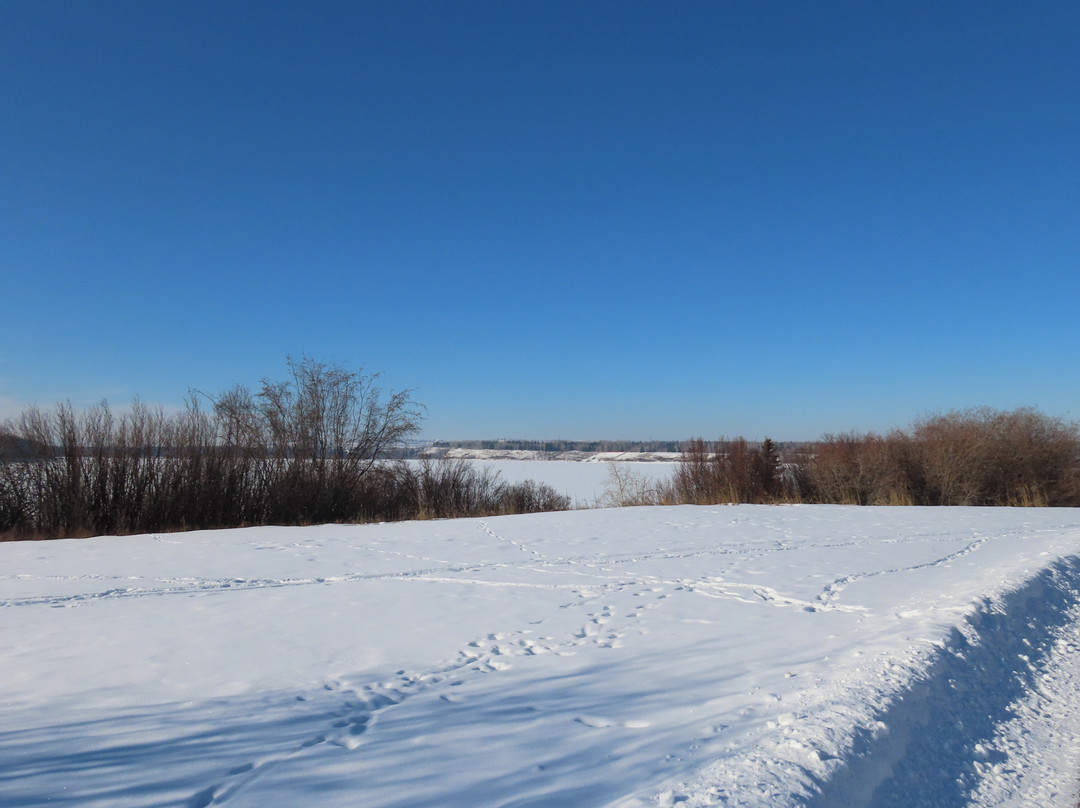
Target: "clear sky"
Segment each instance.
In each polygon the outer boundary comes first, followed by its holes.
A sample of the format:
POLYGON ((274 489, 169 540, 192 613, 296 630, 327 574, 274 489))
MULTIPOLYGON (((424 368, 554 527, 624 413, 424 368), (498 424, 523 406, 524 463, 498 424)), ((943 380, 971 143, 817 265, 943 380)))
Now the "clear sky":
POLYGON ((147 2, 2 0, 0 9, 0 415, 32 403, 181 403, 189 387, 212 392, 284 377, 287 353, 381 372, 387 389, 410 388, 429 411, 424 434, 436 438, 683 438, 693 435, 811 439, 824 432, 901 427, 925 412, 973 406, 1033 407, 1080 419, 1080 4, 1065 2, 637 2, 629 1, 147 2))

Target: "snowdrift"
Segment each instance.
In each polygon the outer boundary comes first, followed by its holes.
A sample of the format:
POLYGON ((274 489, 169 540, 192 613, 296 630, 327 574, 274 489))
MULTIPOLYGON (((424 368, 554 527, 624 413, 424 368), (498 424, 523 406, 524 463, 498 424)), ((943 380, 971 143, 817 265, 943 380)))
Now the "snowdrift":
POLYGON ((1076 805, 1075 768, 1080 755, 1080 633, 1080 510, 687 506, 588 511, 443 522, 254 529, 0 545, 0 715, 0 805, 107 806, 595 806, 847 806, 1076 805))

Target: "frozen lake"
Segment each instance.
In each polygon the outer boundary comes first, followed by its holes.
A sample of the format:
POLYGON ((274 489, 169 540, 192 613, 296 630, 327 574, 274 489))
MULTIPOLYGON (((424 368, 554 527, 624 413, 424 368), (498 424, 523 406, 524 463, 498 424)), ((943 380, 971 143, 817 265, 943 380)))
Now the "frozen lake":
MULTIPOLYGON (((593 506, 603 496, 610 478, 610 464, 606 462, 543 460, 468 460, 478 467, 498 472, 500 479, 506 482, 515 483, 530 479, 550 485, 557 491, 570 497, 575 507, 593 506)), ((619 467, 654 482, 669 479, 677 466, 677 462, 620 462, 619 467)))

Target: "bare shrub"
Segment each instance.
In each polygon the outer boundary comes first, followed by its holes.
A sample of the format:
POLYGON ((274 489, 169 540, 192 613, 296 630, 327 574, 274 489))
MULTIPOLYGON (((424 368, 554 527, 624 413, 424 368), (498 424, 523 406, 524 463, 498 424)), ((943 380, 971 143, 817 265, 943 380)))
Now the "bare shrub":
POLYGON ((571 506, 570 496, 557 492, 552 486, 529 479, 521 482, 506 485, 501 497, 501 512, 509 514, 520 514, 569 510, 571 506))
POLYGON ((759 445, 752 445, 744 438, 717 441, 715 452, 710 454, 702 438, 690 439, 673 477, 671 497, 676 501, 697 504, 713 504, 729 502, 763 503, 769 502, 792 501, 796 494, 794 477, 786 472, 779 453, 773 441, 767 438, 759 445))
POLYGON ((835 435, 826 435, 816 445, 813 453, 809 458, 808 475, 812 485, 813 497, 816 501, 844 504, 868 504, 868 485, 860 459, 860 449, 865 437, 852 433, 835 435))
POLYGON ((1080 505, 1080 432, 1075 424, 1026 408, 1005 412, 983 407, 928 417, 915 423, 912 435, 920 450, 926 477, 927 495, 932 504, 957 505, 1080 505))
POLYGON ((919 504, 924 483, 915 448, 910 438, 902 432, 895 431, 886 435, 849 433, 825 436, 801 455, 801 476, 805 481, 803 500, 841 504, 876 505, 906 505, 919 504))
POLYGON ((608 462, 608 475, 603 493, 598 500, 599 507, 618 507, 668 504, 673 500, 669 485, 653 482, 631 468, 628 463, 608 462))
POLYGON ((466 460, 443 459, 434 460, 422 460, 413 472, 417 503, 416 518, 448 518, 472 515, 497 513, 499 489, 497 474, 488 469, 480 469, 466 460))
POLYGON ((215 415, 227 436, 240 442, 236 447, 244 458, 259 460, 270 472, 262 493, 266 500, 264 519, 272 523, 319 522, 347 519, 361 498, 363 478, 386 452, 419 429, 422 409, 411 401, 408 391, 390 394, 384 401, 375 376, 316 361, 306 356, 300 360, 286 359, 291 378, 277 383, 263 379, 258 394, 238 386, 214 401, 215 415))
POLYGON ((702 438, 698 437, 689 439, 674 474, 672 483, 676 498, 680 502, 690 504, 712 504, 718 500, 719 481, 715 479, 713 467, 710 463, 710 455, 702 438))
POLYGON ((569 498, 557 492, 550 486, 531 480, 510 484, 500 481, 498 472, 463 459, 444 458, 425 459, 412 463, 401 461, 384 468, 387 473, 378 475, 379 487, 371 489, 373 507, 369 512, 373 518, 414 519, 451 518, 562 510, 570 508, 569 498))
POLYGON ((304 359, 287 359, 291 377, 282 383, 263 380, 258 394, 239 386, 215 398, 193 394, 183 411, 171 417, 136 400, 128 410, 116 415, 106 402, 79 413, 63 402, 50 411, 31 406, 4 426, 5 462, 0 462, 0 531, 17 536, 73 536, 275 523, 296 524, 354 519, 372 504, 372 487, 364 481, 381 457, 419 427, 421 412, 405 391, 384 398, 375 383, 377 376, 304 359), (212 402, 211 410, 202 409, 204 399, 212 402))

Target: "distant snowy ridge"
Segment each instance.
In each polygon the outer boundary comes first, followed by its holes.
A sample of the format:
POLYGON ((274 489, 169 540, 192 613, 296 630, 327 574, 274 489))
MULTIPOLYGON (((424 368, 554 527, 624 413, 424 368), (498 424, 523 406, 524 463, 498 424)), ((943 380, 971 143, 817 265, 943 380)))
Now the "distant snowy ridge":
POLYGON ((453 459, 482 460, 536 460, 604 463, 609 462, 677 462, 683 455, 678 452, 603 452, 561 451, 557 452, 510 449, 497 449, 443 448, 431 447, 423 451, 422 456, 435 458, 442 457, 453 459))

